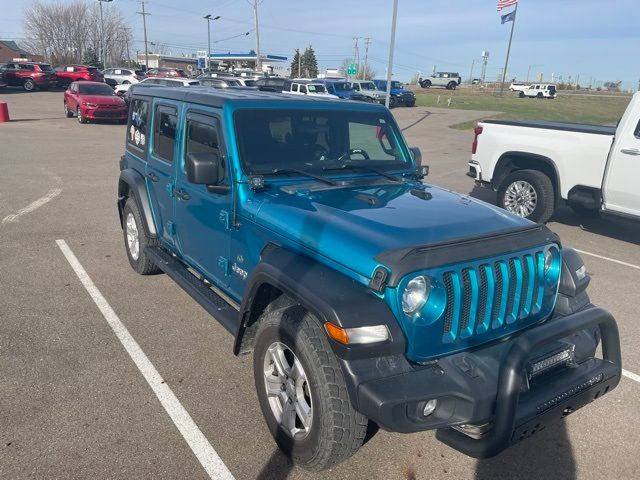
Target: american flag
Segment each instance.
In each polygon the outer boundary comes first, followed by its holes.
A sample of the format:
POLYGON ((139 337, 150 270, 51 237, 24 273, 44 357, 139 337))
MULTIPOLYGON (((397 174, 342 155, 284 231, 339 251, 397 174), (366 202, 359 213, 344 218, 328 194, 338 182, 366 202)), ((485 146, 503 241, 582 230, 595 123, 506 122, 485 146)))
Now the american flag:
POLYGON ((518 0, 498 0, 497 6, 497 10, 498 12, 502 10, 502 9, 510 6, 518 4, 518 0))

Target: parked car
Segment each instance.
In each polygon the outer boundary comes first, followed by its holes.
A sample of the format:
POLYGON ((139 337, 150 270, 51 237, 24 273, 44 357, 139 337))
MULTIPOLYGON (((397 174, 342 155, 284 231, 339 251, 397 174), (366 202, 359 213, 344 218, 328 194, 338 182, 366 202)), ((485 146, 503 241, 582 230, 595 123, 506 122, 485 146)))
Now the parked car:
MULTIPOLYGON (((414 107, 416 100, 416 95, 411 91, 403 88, 402 82, 392 80, 390 93, 394 102, 394 106, 401 106, 414 107)), ((373 80, 374 83, 379 90, 386 92, 387 83, 386 80, 373 80)), ((390 98, 390 106, 392 101, 390 98)))
POLYGON ((37 89, 41 89, 45 90, 56 86, 58 83, 55 73, 51 65, 45 63, 27 62, 10 62, 0 65, 0 69, 3 71, 6 83, 10 86, 22 86, 24 90, 29 92, 37 89))
MULTIPOLYGON (((386 92, 379 91, 374 83, 374 82, 366 80, 354 80, 349 83, 355 91, 369 98, 373 101, 378 103, 385 104, 386 96, 386 92)), ((392 95, 391 99, 390 106, 391 107, 395 106, 396 100, 392 95)))
POLYGON ((283 93, 294 95, 320 96, 328 98, 336 99, 340 98, 335 95, 329 94, 326 87, 322 82, 309 80, 294 79, 289 83, 288 88, 282 90, 283 93))
POLYGON ((198 80, 201 85, 216 88, 222 88, 237 87, 244 86, 238 79, 231 77, 217 77, 213 78, 199 78, 198 80))
POLYGON ((66 86, 75 81, 87 81, 100 82, 104 81, 104 75, 95 67, 83 65, 60 65, 55 67, 55 74, 58 80, 58 84, 61 86, 66 86))
POLYGON ((530 86, 529 84, 519 83, 515 83, 515 82, 510 84, 509 89, 511 91, 519 91, 517 92, 523 91, 529 88, 530 86))
POLYGON ((560 205, 567 204, 580 214, 616 214, 640 220, 640 191, 637 180, 638 160, 640 153, 640 93, 635 93, 617 127, 587 125, 559 122, 510 121, 488 120, 479 123, 476 128, 468 174, 480 185, 497 191, 498 205, 513 213, 538 222, 546 222, 560 205))
POLYGON ((374 101, 369 97, 364 95, 355 90, 350 83, 345 80, 327 79, 318 80, 325 85, 328 93, 333 95, 341 99, 344 99, 358 101, 374 101))
POLYGON ((474 85, 478 85, 482 83, 482 80, 479 78, 474 78, 473 80, 472 78, 471 84, 474 85))
POLYGON ((276 92, 281 92, 290 89, 291 80, 286 78, 278 77, 267 77, 256 80, 256 85, 260 91, 276 92))
POLYGON ((76 116, 79 123, 85 124, 89 121, 100 120, 106 120, 125 121, 127 117, 127 106, 123 99, 118 96, 114 93, 113 89, 103 82, 79 81, 71 83, 64 93, 64 112, 67 117, 71 117, 76 116))
POLYGON ((457 88, 461 83, 461 78, 458 72, 435 72, 430 76, 424 79, 419 79, 419 85, 424 88, 429 88, 433 86, 437 86, 444 87, 447 89, 453 90, 457 88))
POLYGON ((135 84, 122 84, 115 87, 115 94, 122 97, 127 103, 129 102, 130 94, 133 89, 140 86, 162 86, 169 87, 192 86, 200 85, 198 80, 186 78, 172 78, 152 77, 148 77, 135 84))
POLYGON ((536 98, 540 99, 547 98, 556 98, 557 93, 556 89, 556 85, 552 84, 533 84, 529 86, 529 87, 519 91, 519 97, 522 98, 526 97, 531 98, 536 98))
MULTIPOLYGON (((494 456, 593 401, 600 401, 619 384, 622 372, 619 334, 612 314, 592 305, 586 291, 590 278, 579 255, 547 228, 462 194, 423 183, 425 172, 419 150, 408 146, 391 112, 377 104, 322 100, 255 91, 241 97, 231 90, 139 88, 132 98, 116 199, 127 259, 135 272, 144 275, 164 272, 234 336, 233 354, 252 354, 255 390, 267 427, 281 449, 299 465, 317 470, 329 468, 354 454, 366 438, 370 421, 387 430, 406 433, 437 429, 436 438, 468 455, 480 458, 494 456)), ((140 298, 123 289, 124 302, 140 298)), ((235 382, 249 382, 230 367, 235 382)), ((606 408, 595 408, 591 415, 610 415, 606 408)))
POLYGON ((126 68, 108 68, 102 72, 105 79, 111 79, 116 81, 116 84, 134 84, 139 82, 145 78, 145 72, 142 70, 126 68))
POLYGON ((4 71, 3 72, 1 65, 0 67, 0 88, 3 88, 9 85, 6 79, 4 71))
POLYGON ((184 70, 176 68, 161 67, 159 68, 154 68, 146 70, 145 76, 150 78, 153 77, 158 77, 167 78, 165 77, 173 78, 177 77, 186 78, 188 77, 184 70))

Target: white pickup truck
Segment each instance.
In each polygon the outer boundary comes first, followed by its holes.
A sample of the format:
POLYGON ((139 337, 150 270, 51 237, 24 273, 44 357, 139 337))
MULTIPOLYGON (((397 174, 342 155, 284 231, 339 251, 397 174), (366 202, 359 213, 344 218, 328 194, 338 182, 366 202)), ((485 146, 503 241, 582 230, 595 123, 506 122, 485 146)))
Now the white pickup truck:
POLYGON ((558 206, 565 202, 580 214, 611 213, 640 219, 640 91, 634 95, 617 127, 588 125, 558 122, 486 120, 478 123, 472 146, 472 154, 467 175, 475 179, 477 184, 497 191, 497 204, 509 211, 540 223, 547 222, 558 206))

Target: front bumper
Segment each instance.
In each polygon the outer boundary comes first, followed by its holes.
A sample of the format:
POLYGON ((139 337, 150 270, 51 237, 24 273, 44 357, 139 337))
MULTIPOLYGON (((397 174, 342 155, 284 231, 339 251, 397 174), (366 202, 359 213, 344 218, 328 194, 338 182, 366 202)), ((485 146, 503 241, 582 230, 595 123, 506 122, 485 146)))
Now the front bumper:
POLYGON ((406 433, 437 428, 437 438, 446 444, 472 457, 483 458, 494 456, 515 443, 542 429, 548 424, 571 413, 615 388, 621 376, 621 360, 618 329, 613 317, 603 309, 590 306, 580 312, 564 317, 557 317, 504 342, 475 350, 445 357, 430 365, 419 368, 402 363, 399 357, 376 362, 374 372, 363 368, 365 364, 352 361, 342 365, 351 381, 360 376, 364 381, 355 384, 357 410, 386 429, 406 433), (575 345, 576 364, 540 377, 525 390, 527 363, 546 348, 560 341, 575 345), (451 427, 465 425, 477 426, 491 424, 490 430, 480 438, 473 438, 451 427), (438 408, 425 418, 422 413, 426 400, 438 399, 438 408), (601 335, 603 359, 593 358, 601 335))
POLYGON ((85 107, 83 114, 85 118, 92 120, 123 120, 127 119, 128 112, 127 109, 110 109, 90 107, 85 107))

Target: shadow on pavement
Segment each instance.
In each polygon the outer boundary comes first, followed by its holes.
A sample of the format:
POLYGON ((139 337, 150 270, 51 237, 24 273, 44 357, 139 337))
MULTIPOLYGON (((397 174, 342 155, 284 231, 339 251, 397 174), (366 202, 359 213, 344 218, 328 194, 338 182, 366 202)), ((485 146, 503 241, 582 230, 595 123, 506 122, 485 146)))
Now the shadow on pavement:
POLYGON ((286 479, 293 468, 293 464, 290 459, 285 456, 279 449, 275 449, 268 461, 257 475, 255 480, 277 480, 286 479))
POLYGON ((566 423, 563 421, 552 425, 528 439, 506 451, 494 458, 477 461, 475 479, 482 480, 554 479, 572 480, 576 478, 576 466, 570 441, 566 428, 566 423))

